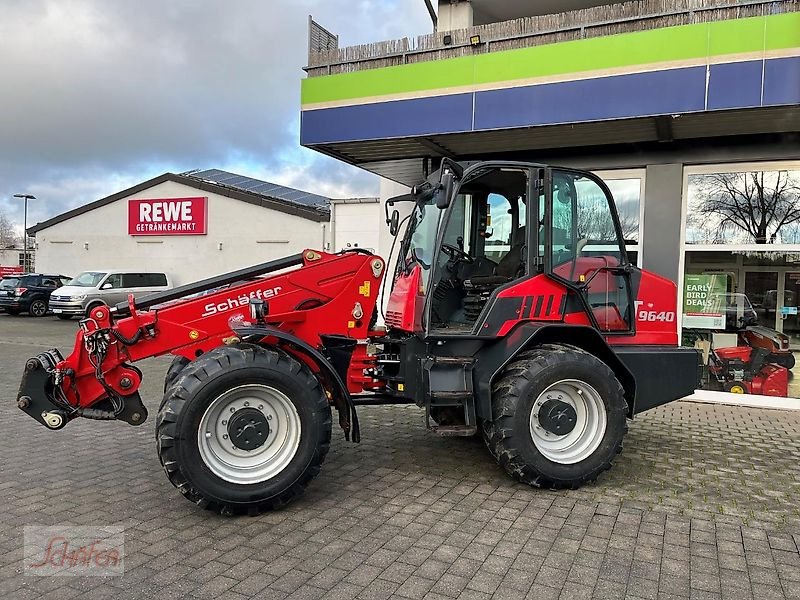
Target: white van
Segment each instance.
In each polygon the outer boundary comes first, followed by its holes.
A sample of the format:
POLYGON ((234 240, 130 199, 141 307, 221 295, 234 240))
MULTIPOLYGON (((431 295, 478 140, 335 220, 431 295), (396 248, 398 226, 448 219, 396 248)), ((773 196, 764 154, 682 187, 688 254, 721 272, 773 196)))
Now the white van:
POLYGON ((122 270, 97 270, 84 272, 75 277, 66 285, 52 292, 49 305, 53 313, 61 319, 69 319, 75 316, 84 316, 94 307, 101 304, 112 306, 127 299, 130 293, 137 298, 173 288, 171 278, 165 273, 122 270))

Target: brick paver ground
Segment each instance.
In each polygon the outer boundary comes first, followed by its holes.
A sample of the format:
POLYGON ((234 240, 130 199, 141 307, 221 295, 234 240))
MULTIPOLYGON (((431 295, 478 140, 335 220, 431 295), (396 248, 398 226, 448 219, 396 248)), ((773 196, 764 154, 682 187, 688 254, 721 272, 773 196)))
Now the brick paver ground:
MULTIPOLYGON (((224 518, 203 511, 183 499, 166 479, 156 458, 152 421, 137 429, 121 423, 77 421, 58 432, 49 432, 18 410, 13 402, 25 357, 48 345, 69 346, 76 323, 2 315, 0 325, 0 598, 179 598, 280 599, 491 598, 714 598, 735 599, 800 598, 800 412, 769 411, 681 402, 654 410, 633 422, 618 464, 595 484, 576 491, 544 492, 514 483, 493 463, 478 439, 440 439, 424 429, 423 412, 413 407, 361 408, 362 444, 345 443, 338 434, 321 473, 303 498, 285 510, 254 517, 224 518), (35 577, 22 575, 22 526, 34 524, 119 525, 125 528, 125 574, 121 577, 35 577)), ((153 417, 168 360, 141 362, 146 377, 143 395, 153 417)))

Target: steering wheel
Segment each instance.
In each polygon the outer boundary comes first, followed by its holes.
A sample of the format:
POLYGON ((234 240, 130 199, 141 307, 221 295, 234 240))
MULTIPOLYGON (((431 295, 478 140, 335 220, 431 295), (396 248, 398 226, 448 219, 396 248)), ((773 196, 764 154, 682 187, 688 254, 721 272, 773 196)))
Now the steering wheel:
POLYGON ((453 260, 456 261, 460 260, 468 264, 474 263, 474 259, 468 254, 456 246, 449 244, 442 244, 442 251, 449 257, 453 260))

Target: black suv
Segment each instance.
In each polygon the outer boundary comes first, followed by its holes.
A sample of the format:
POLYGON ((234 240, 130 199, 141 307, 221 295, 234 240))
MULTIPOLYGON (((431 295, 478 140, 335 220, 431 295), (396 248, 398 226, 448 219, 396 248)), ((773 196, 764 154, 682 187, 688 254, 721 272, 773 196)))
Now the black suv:
POLYGON ((65 285, 71 278, 61 275, 29 274, 7 276, 0 280, 0 310, 15 316, 21 312, 28 312, 31 316, 41 317, 47 313, 51 292, 65 285))

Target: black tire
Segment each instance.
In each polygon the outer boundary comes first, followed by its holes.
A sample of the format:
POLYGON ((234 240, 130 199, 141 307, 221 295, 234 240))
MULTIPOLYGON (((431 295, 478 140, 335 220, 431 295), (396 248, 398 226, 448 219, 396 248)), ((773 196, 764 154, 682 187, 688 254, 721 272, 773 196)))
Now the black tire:
POLYGON ((72 320, 72 315, 60 314, 56 314, 57 318, 63 320, 72 320))
POLYGON ((28 314, 34 317, 43 317, 47 314, 48 308, 48 303, 46 299, 40 298, 34 298, 30 303, 28 310, 28 314))
POLYGON ((507 366, 492 387, 493 420, 483 422, 483 436, 489 451, 509 475, 526 484, 539 487, 575 489, 582 485, 593 481, 603 472, 611 467, 614 459, 621 450, 627 429, 627 405, 622 387, 611 369, 596 357, 576 347, 561 345, 542 345, 533 350, 523 353, 507 366), (531 413, 538 398, 552 386, 566 380, 574 380, 590 386, 596 391, 606 417, 605 429, 599 428, 597 447, 581 461, 568 464, 553 461, 542 453, 534 442, 531 430, 531 413))
MULTIPOLYGON (((185 357, 181 356, 176 356, 171 363, 165 376, 164 387, 164 391, 165 395, 170 386, 177 378, 180 373, 191 361, 185 357)), ((162 405, 166 398, 166 394, 163 401, 162 399, 162 405)))
POLYGON ((196 359, 183 369, 168 390, 156 421, 156 433, 159 458, 170 481, 189 500, 208 510, 227 515, 247 513, 256 514, 264 510, 281 508, 301 495, 310 481, 318 474, 329 448, 331 435, 331 410, 320 384, 307 367, 283 353, 247 344, 216 348, 196 359), (284 394, 296 409, 300 424, 299 444, 292 458, 282 470, 264 481, 244 484, 227 481, 213 472, 203 459, 199 449, 198 430, 206 410, 225 393, 245 384, 268 386, 284 394))

